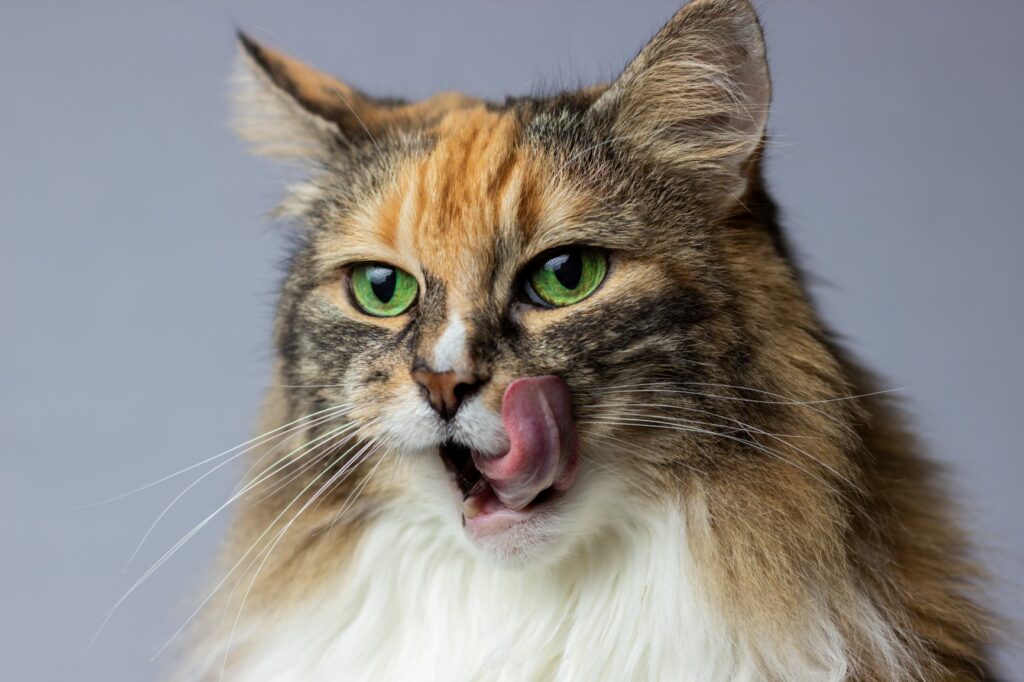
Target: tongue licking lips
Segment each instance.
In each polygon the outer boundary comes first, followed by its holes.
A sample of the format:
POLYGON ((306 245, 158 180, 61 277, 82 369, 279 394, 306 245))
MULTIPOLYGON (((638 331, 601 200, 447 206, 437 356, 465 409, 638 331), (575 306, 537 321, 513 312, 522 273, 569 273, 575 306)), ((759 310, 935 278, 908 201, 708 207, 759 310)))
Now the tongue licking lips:
POLYGON ((553 375, 516 379, 507 388, 503 396, 502 419, 512 447, 503 455, 492 457, 472 452, 473 463, 489 484, 493 493, 504 507, 517 511, 524 509, 539 495, 546 490, 564 491, 570 487, 576 475, 579 457, 579 442, 576 427, 571 414, 571 397, 567 384, 560 378, 553 375))

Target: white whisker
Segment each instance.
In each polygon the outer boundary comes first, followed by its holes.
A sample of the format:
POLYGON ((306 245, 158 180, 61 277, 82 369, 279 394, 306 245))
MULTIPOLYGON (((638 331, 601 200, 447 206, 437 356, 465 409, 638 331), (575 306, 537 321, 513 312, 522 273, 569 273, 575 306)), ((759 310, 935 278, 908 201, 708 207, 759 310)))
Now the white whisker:
MULTIPOLYGON (((255 539, 250 547, 228 571, 184 622, 159 649, 150 660, 156 660, 166 649, 184 630, 201 611, 242 563, 256 547, 262 538, 266 536, 292 506, 324 475, 329 471, 331 467, 327 467, 300 490, 289 504, 284 507, 261 534, 255 539)), ((347 450, 343 455, 339 456, 334 463, 340 462, 348 454, 347 450)))
MULTIPOLYGON (((310 505, 323 495, 340 477, 347 477, 346 468, 343 467, 324 483, 299 510, 277 535, 270 546, 248 585, 237 612, 225 648, 219 679, 223 676, 239 621, 248 597, 260 573, 273 552, 277 545, 294 523, 310 505)), ((362 458, 363 453, 370 447, 375 445, 374 441, 370 441, 362 450, 353 457, 354 462, 367 459, 375 452, 375 448, 362 458)), ((379 461, 363 481, 367 480, 380 463, 379 461)), ((352 471, 355 465, 347 470, 352 471)))
MULTIPOLYGON (((145 571, 110 609, 90 641, 90 647, 94 644, 105 626, 116 612, 119 607, 144 581, 164 564, 174 553, 225 509, 240 497, 271 475, 274 471, 268 470, 256 481, 248 485, 215 510, 181 538, 153 564, 145 571)), ((293 451, 281 461, 301 450, 309 447, 318 441, 331 437, 347 426, 342 426, 323 435, 301 447, 293 451)))
POLYGON ((725 433, 690 427, 652 419, 631 417, 623 418, 608 417, 597 420, 582 420, 578 423, 632 426, 637 426, 647 428, 674 430, 708 435, 727 439, 755 449, 759 451, 773 456, 790 465, 821 483, 834 493, 845 499, 845 495, 822 477, 793 461, 777 451, 753 440, 742 439, 725 433))
MULTIPOLYGON (((218 470, 259 445, 259 443, 244 450, 240 451, 231 457, 223 461, 204 473, 175 496, 164 508, 148 528, 133 551, 122 569, 122 573, 125 573, 156 527, 178 501, 192 489, 218 470)), ((316 424, 332 420, 345 415, 333 413, 324 417, 320 417, 318 422, 314 422, 293 427, 294 429, 307 428, 316 424)), ((272 453, 278 446, 276 446, 271 449, 272 453)), ((294 452, 284 456, 290 457, 294 452)))
POLYGON ((134 489, 103 500, 71 508, 73 510, 81 510, 100 506, 120 500, 148 489, 214 461, 248 445, 250 450, 284 429, 291 427, 299 422, 332 410, 351 409, 344 406, 333 406, 322 410, 306 415, 262 434, 222 452, 134 489))

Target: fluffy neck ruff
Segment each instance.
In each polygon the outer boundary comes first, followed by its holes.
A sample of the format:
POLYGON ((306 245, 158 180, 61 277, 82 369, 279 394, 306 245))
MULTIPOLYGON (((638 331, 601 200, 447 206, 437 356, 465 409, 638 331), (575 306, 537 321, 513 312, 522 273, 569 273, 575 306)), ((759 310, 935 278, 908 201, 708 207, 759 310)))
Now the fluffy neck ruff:
MULTIPOLYGON (((755 643, 741 641, 711 604, 689 553, 684 515, 675 505, 623 508, 616 524, 582 543, 583 549, 552 566, 516 568, 496 566, 471 553, 443 520, 423 517, 415 507, 386 509, 366 528, 346 569, 320 585, 309 599, 247 614, 234 634, 224 680, 302 682, 379 680, 650 680, 737 681, 773 679, 771 659, 814 680, 842 680, 847 670, 840 642, 828 642, 813 662, 789 652, 765 652, 755 643)), ((189 679, 218 679, 226 641, 209 648, 205 668, 189 679)))

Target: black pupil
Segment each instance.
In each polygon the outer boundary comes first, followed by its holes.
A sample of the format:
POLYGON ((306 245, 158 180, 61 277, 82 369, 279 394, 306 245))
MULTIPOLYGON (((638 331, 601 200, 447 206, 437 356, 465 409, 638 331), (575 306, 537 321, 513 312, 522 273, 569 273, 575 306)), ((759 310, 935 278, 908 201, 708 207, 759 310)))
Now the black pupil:
POLYGON ((571 251, 554 257, 548 260, 544 264, 544 268, 553 273, 562 286, 569 290, 573 290, 579 285, 583 270, 582 258, 579 252, 571 251))
POLYGON ((394 295, 397 281, 397 277, 395 269, 383 266, 372 266, 368 268, 367 277, 370 283, 375 296, 383 303, 388 303, 394 295))

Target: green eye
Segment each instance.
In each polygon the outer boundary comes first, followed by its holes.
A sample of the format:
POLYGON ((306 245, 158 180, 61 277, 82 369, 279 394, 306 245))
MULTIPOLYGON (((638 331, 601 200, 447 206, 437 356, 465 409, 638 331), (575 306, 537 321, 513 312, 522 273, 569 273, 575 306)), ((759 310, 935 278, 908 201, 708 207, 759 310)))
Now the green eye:
POLYGON ((608 264, 607 254, 601 251, 592 249, 568 248, 545 256, 528 271, 525 286, 527 295, 532 302, 548 307, 560 307, 576 303, 586 298, 594 292, 606 276, 608 264))
POLYGON ((355 265, 351 272, 351 292, 358 306, 365 312, 371 315, 383 317, 397 316, 409 309, 416 299, 418 291, 418 284, 415 278, 406 272, 388 265, 375 263, 355 265))

